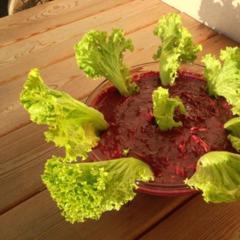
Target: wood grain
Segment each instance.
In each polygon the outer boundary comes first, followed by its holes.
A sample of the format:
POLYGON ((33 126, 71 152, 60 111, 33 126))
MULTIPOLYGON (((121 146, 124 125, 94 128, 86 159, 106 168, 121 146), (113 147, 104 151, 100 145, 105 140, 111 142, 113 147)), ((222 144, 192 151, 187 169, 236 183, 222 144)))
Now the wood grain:
MULTIPOLYGON (((27 39, 17 42, 13 45, 7 46, 3 48, 0 54, 1 59, 0 69, 5 68, 8 64, 12 63, 16 64, 20 60, 32 54, 37 53, 46 48, 50 49, 54 46, 75 38, 68 45, 71 47, 70 52, 73 56, 73 45, 79 40, 83 34, 91 29, 97 28, 104 30, 111 30, 113 27, 118 28, 124 28, 125 32, 134 31, 150 23, 156 22, 164 9, 161 8, 159 1, 155 0, 149 1, 144 1, 136 0, 128 3, 128 8, 124 5, 117 6, 113 9, 96 14, 62 26, 37 35, 34 35, 27 39), (141 9, 145 9, 144 13, 141 9), (110 11, 112 15, 108 15, 110 11), (141 18, 143 19, 137 22, 141 18)), ((65 50, 62 47, 61 51, 65 50)))
POLYGON ((43 128, 33 124, 30 124, 8 135, 4 140, 6 144, 2 143, 1 150, 1 167, 0 182, 1 186, 0 191, 0 195, 5 197, 0 197, 0 214, 6 211, 40 191, 44 190, 45 188, 42 183, 41 178, 44 164, 52 155, 63 156, 63 149, 57 149, 51 144, 46 143, 43 137, 43 128), (17 137, 21 141, 11 141, 11 139, 16 139, 17 137))
POLYGON ((240 202, 231 203, 225 204, 208 204, 204 202, 200 195, 190 201, 181 208, 176 211, 166 219, 158 224, 158 225, 144 236, 139 239, 144 240, 156 240, 160 239, 173 240, 216 240, 236 240, 240 238, 233 239, 237 233, 240 228, 240 202))
POLYGON ((195 61, 200 62, 201 58, 208 53, 210 53, 218 57, 221 49, 223 49, 228 46, 232 47, 236 46, 240 46, 238 43, 228 38, 227 37, 220 34, 216 34, 216 35, 207 40, 205 44, 205 41, 203 41, 203 45, 204 45, 203 51, 199 53, 198 57, 199 58, 195 61))
POLYGON ((43 240, 50 239, 63 240, 68 239, 75 240, 114 240, 132 240, 142 232, 147 229, 153 224, 161 219, 174 209, 180 204, 186 201, 190 197, 166 198, 161 198, 139 194, 133 201, 126 205, 118 212, 114 211, 106 213, 99 221, 89 221, 83 224, 71 224, 66 222, 60 215, 59 211, 50 197, 47 191, 43 191, 4 214, 0 217, 0 226, 1 238, 5 240, 11 240, 15 239, 22 240, 34 239, 43 240))
POLYGON ((62 26, 87 17, 92 16, 100 12, 106 11, 117 6, 125 4, 134 0, 117 0, 113 1, 109 0, 105 0, 104 2, 100 0, 95 0, 93 5, 93 0, 87 0, 83 1, 79 0, 55 0, 54 2, 50 2, 32 9, 25 10, 24 12, 19 12, 13 16, 5 17, 7 18, 0 19, 0 47, 7 46, 23 40, 62 26), (9 28, 12 31, 8 31, 9 28))

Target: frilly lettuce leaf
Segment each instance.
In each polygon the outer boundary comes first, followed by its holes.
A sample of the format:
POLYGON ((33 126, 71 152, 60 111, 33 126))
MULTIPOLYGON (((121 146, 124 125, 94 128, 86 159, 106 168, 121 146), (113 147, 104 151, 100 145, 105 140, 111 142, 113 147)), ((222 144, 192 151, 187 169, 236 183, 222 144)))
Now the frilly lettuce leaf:
POLYGON ((153 106, 153 114, 157 123, 159 127, 162 131, 166 131, 172 129, 173 127, 177 127, 182 126, 182 122, 176 122, 174 119, 174 114, 176 109, 178 108, 181 113, 185 114, 186 110, 180 98, 178 97, 170 98, 169 95, 168 89, 167 89, 160 87, 158 89, 154 91, 152 96, 153 106))
POLYGON ((220 55, 220 59, 223 63, 223 64, 217 59, 210 54, 208 54, 204 57, 202 61, 205 65, 205 77, 207 81, 207 85, 208 93, 212 96, 221 96, 225 98, 228 103, 232 105, 232 110, 233 114, 240 114, 240 48, 236 47, 233 48, 228 46, 225 50, 221 50, 220 55))
POLYGON ((84 35, 82 39, 75 47, 75 54, 77 62, 79 68, 83 70, 88 77, 95 78, 104 77, 112 83, 119 91, 121 95, 128 96, 138 91, 138 86, 132 81, 129 69, 127 67, 123 62, 123 53, 127 50, 133 51, 133 44, 131 40, 125 38, 122 30, 118 29, 114 29, 110 35, 108 36, 107 32, 98 31, 94 30, 90 31, 84 35))
POLYGON ((52 89, 45 85, 41 77, 38 69, 32 69, 29 74, 20 97, 20 100, 23 106, 29 113, 32 121, 38 124, 48 125, 48 129, 45 133, 46 140, 54 142, 56 146, 65 148, 66 152, 66 159, 69 161, 75 160, 79 155, 83 159, 87 158, 88 153, 97 143, 99 139, 97 135, 99 131, 105 130, 108 126, 108 123, 104 120, 104 116, 98 111, 93 108, 89 107, 81 102, 76 100, 66 93, 52 89))
POLYGON ((192 41, 192 37, 188 30, 182 26, 182 24, 180 16, 174 13, 172 13, 163 17, 159 20, 158 24, 154 30, 154 35, 158 36, 161 40, 161 44, 157 51, 155 55, 153 56, 155 60, 160 60, 160 76, 161 82, 163 86, 172 85, 177 77, 177 71, 181 63, 191 62, 195 60, 197 52, 201 51, 202 49, 201 45, 195 45, 192 41))
POLYGON ((235 201, 240 199, 240 155, 228 152, 220 151, 210 152, 204 155, 200 158, 198 162, 196 171, 193 176, 189 179, 185 180, 185 183, 191 187, 196 189, 200 189, 203 193, 204 200, 207 202, 214 202, 214 203, 235 201))
POLYGON ((228 136, 229 141, 230 140, 232 145, 236 150, 236 151, 240 152, 240 118, 238 117, 236 117, 229 120, 229 121, 224 124, 224 128, 231 132, 230 133, 228 136))
POLYGON ((66 163, 63 159, 56 157, 51 157, 53 158, 47 161, 42 179, 49 191, 52 197, 57 203, 58 207, 62 210, 62 214, 66 220, 72 223, 77 222, 82 222, 88 219, 99 219, 103 212, 114 210, 119 210, 121 206, 134 198, 135 194, 134 189, 137 189, 136 180, 147 181, 153 179, 153 174, 148 165, 138 159, 132 158, 124 158, 99 162, 77 163, 66 163))

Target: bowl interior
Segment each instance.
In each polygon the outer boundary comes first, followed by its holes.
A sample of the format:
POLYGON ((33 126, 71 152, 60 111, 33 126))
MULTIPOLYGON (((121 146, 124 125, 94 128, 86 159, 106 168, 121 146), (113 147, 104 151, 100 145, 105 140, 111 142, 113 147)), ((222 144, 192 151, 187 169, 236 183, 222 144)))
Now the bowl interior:
MULTIPOLYGON (((142 182, 137 182, 138 187, 137 191, 153 195, 164 196, 173 196, 185 194, 189 194, 197 191, 192 189, 191 189, 184 184, 183 182, 174 184, 170 183, 160 183, 156 178, 154 181, 146 183, 142 182)), ((182 65, 179 72, 184 72, 184 75, 187 76, 196 78, 203 79, 203 73, 204 69, 202 65, 192 64, 188 64, 186 65, 182 65)), ((146 72, 153 71, 158 72, 159 67, 159 63, 154 62, 145 63, 131 67, 131 74, 135 77, 142 74, 146 72)), ((94 107, 98 97, 101 92, 107 91, 108 88, 112 87, 112 84, 108 81, 104 80, 88 97, 86 103, 89 105, 94 107)), ((90 154, 92 154, 96 160, 102 160, 106 159, 104 155, 99 152, 94 151, 90 154)))

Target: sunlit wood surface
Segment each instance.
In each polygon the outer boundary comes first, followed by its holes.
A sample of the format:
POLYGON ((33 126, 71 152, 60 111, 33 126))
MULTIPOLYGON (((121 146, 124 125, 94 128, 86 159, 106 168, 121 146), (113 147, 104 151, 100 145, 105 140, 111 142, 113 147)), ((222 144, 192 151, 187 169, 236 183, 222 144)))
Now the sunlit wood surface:
MULTIPOLYGON (((52 145, 45 142, 43 136, 44 128, 31 123, 27 114, 19 104, 19 95, 24 81, 29 70, 34 67, 40 68, 42 76, 48 85, 66 91, 76 98, 83 99, 98 85, 100 81, 92 81, 85 78, 82 72, 78 70, 74 57, 73 45, 90 29, 110 30, 114 28, 123 28, 129 37, 133 39, 136 51, 126 56, 126 61, 132 66, 141 63, 151 61, 159 41, 152 33, 154 25, 163 14, 179 11, 157 0, 55 0, 55 1, 0 19, 0 165, 0 240, 17 239, 26 240, 30 239, 55 240, 65 239, 74 240, 94 240, 98 239, 109 240, 147 239, 166 240, 232 240, 239 239, 240 219, 240 203, 224 204, 213 205, 204 203, 199 196, 169 197, 156 197, 139 194, 134 201, 125 206, 118 212, 108 212, 97 222, 90 221, 83 224, 70 224, 64 221, 40 179, 44 163, 50 156, 61 154, 61 150, 57 150, 52 145)), ((203 45, 204 49, 203 54, 207 52, 218 54, 221 47, 238 45, 231 40, 220 35, 186 15, 181 13, 184 24, 192 33, 195 40, 203 45)))

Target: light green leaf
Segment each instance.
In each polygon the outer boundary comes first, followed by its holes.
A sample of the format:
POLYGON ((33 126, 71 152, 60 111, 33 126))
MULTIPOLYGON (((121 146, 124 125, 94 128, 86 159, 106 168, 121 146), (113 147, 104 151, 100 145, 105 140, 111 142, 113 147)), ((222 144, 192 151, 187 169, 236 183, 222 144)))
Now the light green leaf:
POLYGON ((231 132, 230 133, 228 136, 229 141, 230 140, 233 147, 239 152, 240 152, 240 118, 238 117, 230 119, 228 122, 227 121, 224 125, 224 128, 231 132))
POLYGON ((66 152, 66 158, 68 161, 75 160, 79 156, 85 159, 88 153, 97 143, 99 139, 97 135, 99 131, 105 130, 108 126, 108 123, 104 120, 104 116, 98 111, 88 106, 81 102, 76 100, 66 93, 49 88, 42 80, 38 69, 32 69, 29 74, 27 80, 24 85, 20 98, 20 100, 23 106, 29 113, 32 121, 38 124, 48 125, 48 129, 45 133, 46 140, 54 142, 56 146, 65 148, 66 152))
POLYGON ((134 189, 137 189, 136 180, 147 181, 153 179, 153 174, 148 165, 138 159, 132 158, 124 158, 99 162, 81 163, 66 163, 62 158, 52 157, 53 158, 47 161, 42 179, 50 192, 52 197, 57 203, 58 207, 62 210, 62 214, 66 219, 72 223, 77 222, 82 222, 88 219, 99 219, 104 212, 114 210, 119 210, 121 206, 134 198, 135 194, 134 189))
POLYGON ((174 119, 174 114, 176 109, 178 108, 181 113, 185 114, 186 112, 185 108, 180 98, 178 97, 170 98, 169 95, 168 89, 167 89, 160 87, 158 89, 154 91, 152 96, 153 106, 153 114, 157 123, 159 127, 162 131, 166 131, 172 129, 173 127, 177 127, 182 126, 182 122, 176 122, 174 119))
POLYGON ((224 97, 228 103, 232 105, 232 110, 233 114, 240 114, 240 48, 236 47, 233 48, 228 46, 225 50, 221 50, 220 59, 223 63, 223 64, 216 58, 209 54, 204 57, 202 61, 205 65, 205 76, 207 83, 208 93, 212 96, 216 96, 214 97, 220 96, 224 97))
POLYGON ((238 152, 240 152, 240 138, 230 134, 228 135, 228 139, 229 139, 231 143, 233 148, 238 152))
POLYGON ((193 188, 201 190, 203 193, 204 200, 207 202, 213 202, 217 203, 222 202, 228 202, 233 201, 240 200, 240 155, 228 152, 215 151, 217 152, 210 152, 204 155, 200 158, 198 162, 196 171, 193 176, 189 179, 185 180, 186 184, 193 188))
POLYGON ((158 36, 161 40, 161 44, 153 58, 160 61, 160 77, 162 85, 165 86, 172 85, 177 77, 177 72, 179 68, 181 63, 193 62, 195 59, 198 52, 202 50, 201 45, 197 45, 193 43, 191 34, 189 33, 187 29, 182 26, 180 15, 172 13, 163 17, 159 20, 158 24, 154 30, 154 35, 158 36))
POLYGON ((75 54, 78 66, 84 71, 86 75, 92 78, 97 78, 104 77, 112 83, 119 91, 122 95, 127 96, 131 95, 138 91, 138 86, 132 81, 129 69, 127 67, 123 62, 123 53, 127 50, 133 51, 133 44, 130 39, 126 39, 122 30, 118 29, 114 29, 110 35, 108 36, 107 32, 98 31, 94 30, 90 31, 84 35, 82 39, 75 47, 75 54))

